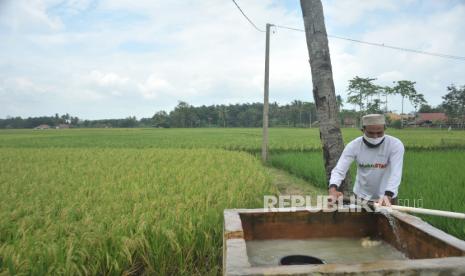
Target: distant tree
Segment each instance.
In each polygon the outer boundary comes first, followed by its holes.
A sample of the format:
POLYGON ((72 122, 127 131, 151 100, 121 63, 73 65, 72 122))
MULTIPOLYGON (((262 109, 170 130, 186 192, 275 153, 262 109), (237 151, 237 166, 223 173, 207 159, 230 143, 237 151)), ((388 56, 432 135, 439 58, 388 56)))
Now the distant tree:
POLYGON ((413 107, 414 105, 415 112, 416 114, 419 107, 425 104, 427 104, 427 101, 425 99, 423 94, 419 93, 417 93, 411 97, 412 103, 413 107))
POLYGON ((374 101, 368 103, 366 112, 370 114, 381 114, 383 113, 381 109, 381 100, 377 99, 372 100, 374 101))
POLYGON ((60 122, 60 123, 69 124, 70 122, 70 115, 67 113, 63 115, 59 118, 61 119, 60 122))
POLYGON ((224 128, 226 127, 227 117, 227 107, 225 105, 221 105, 217 107, 218 111, 218 125, 224 127, 224 128))
POLYGON ((465 116, 465 85, 458 87, 453 84, 447 87, 448 93, 442 97, 443 101, 442 105, 446 112, 448 116, 454 120, 459 123, 464 124, 465 116))
POLYGON ((183 101, 179 101, 177 106, 175 107, 173 111, 170 112, 171 125, 174 127, 191 127, 195 124, 192 123, 196 120, 196 116, 193 116, 192 111, 192 106, 188 104, 189 103, 183 101))
POLYGON ((304 112, 303 116, 304 118, 303 122, 307 125, 308 124, 310 128, 312 124, 312 123, 318 120, 316 107, 314 103, 310 102, 303 102, 303 106, 304 112))
POLYGON ((427 104, 422 104, 424 105, 421 105, 418 111, 420 113, 433 113, 433 108, 432 106, 427 104))
POLYGON ((380 86, 379 85, 378 90, 381 93, 379 94, 385 98, 384 104, 385 104, 384 112, 388 113, 388 96, 395 94, 395 92, 392 87, 386 86, 380 86))
POLYGON ((403 115, 404 111, 404 99, 406 98, 410 98, 416 94, 416 90, 414 86, 415 82, 404 80, 393 82, 397 84, 393 87, 393 89, 394 93, 400 95, 402 98, 402 107, 401 112, 403 115))
MULTIPOLYGON (((395 94, 401 95, 402 99, 402 105, 401 114, 404 114, 404 99, 407 98, 412 101, 416 97, 417 93, 416 89, 415 88, 415 84, 416 82, 405 80, 400 80, 402 81, 397 81, 393 83, 397 84, 392 88, 395 94)), ((403 118, 401 121, 401 127, 403 127, 403 118)))
POLYGON ((371 99, 377 92, 377 86, 373 84, 373 81, 377 79, 373 78, 362 78, 357 76, 350 80, 349 79, 348 93, 348 97, 346 102, 359 106, 359 111, 364 113, 364 107, 366 107, 371 99))
POLYGON ((76 117, 72 117, 71 115, 70 120, 70 124, 76 126, 77 126, 80 120, 79 119, 76 115, 76 117))
POLYGON ((296 126, 301 126, 302 124, 302 119, 303 105, 302 101, 298 100, 294 100, 291 104, 292 120, 294 128, 296 126))
MULTIPOLYGON (((66 122, 76 127, 94 128, 117 127, 148 127, 152 126, 161 127, 260 127, 262 124, 262 119, 263 103, 247 103, 239 104, 200 106, 195 107, 185 102, 180 101, 176 107, 171 112, 161 111, 156 112, 151 118, 140 118, 139 120, 134 117, 119 119, 81 120, 68 114, 61 115, 57 114, 50 116, 22 118, 20 117, 8 117, 5 119, 0 119, 0 128, 33 128, 42 124, 47 124, 51 126, 66 122)), ((270 104, 270 121, 272 126, 293 126, 300 127, 310 125, 311 122, 317 121, 316 108, 314 103, 295 100, 289 104, 279 105, 277 102, 270 104)))
POLYGON ((144 128, 148 127, 152 127, 153 125, 153 120, 150 116, 149 118, 141 118, 137 123, 137 127, 144 127, 144 128))
MULTIPOLYGON (((117 123, 118 127, 129 128, 136 127, 137 125, 137 120, 135 116, 130 116, 126 118, 121 120, 117 123)), ((112 125, 114 125, 110 120, 110 125, 114 126, 112 125)))
POLYGON ((165 111, 160 111, 156 113, 155 113, 152 118, 152 122, 154 127, 161 127, 166 128, 170 127, 169 116, 165 111))
POLYGON ((437 107, 432 107, 431 105, 427 104, 422 104, 418 110, 419 113, 431 113, 444 112, 442 105, 438 105, 437 107))

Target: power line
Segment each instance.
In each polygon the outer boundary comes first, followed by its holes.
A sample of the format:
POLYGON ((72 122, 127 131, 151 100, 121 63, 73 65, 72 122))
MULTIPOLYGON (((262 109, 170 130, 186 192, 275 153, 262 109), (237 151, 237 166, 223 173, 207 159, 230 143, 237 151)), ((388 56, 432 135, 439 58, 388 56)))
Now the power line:
POLYGON ((295 31, 305 32, 305 30, 300 29, 286 26, 278 25, 273 25, 278 28, 287 29, 295 31))
MULTIPOLYGON (((395 46, 389 45, 382 43, 378 43, 359 40, 340 36, 332 35, 328 35, 326 36, 333 38, 353 42, 363 44, 380 47, 396 50, 407 52, 432 56, 451 59, 465 61, 465 57, 446 54, 440 53, 430 52, 412 49, 395 46)), ((265 32, 257 27, 249 17, 247 16, 236 2, 235 0, 232 0, 233 2, 242 14, 257 31, 261 32, 265 32)), ((280 25, 270 24, 277 28, 286 29, 294 31, 305 32, 305 30, 297 28, 280 25)))
POLYGON ((364 41, 332 35, 327 35, 330 37, 343 40, 364 44, 381 47, 397 50, 408 52, 433 56, 452 59, 459 60, 464 60, 465 62, 465 57, 445 54, 439 53, 429 52, 418 50, 406 48, 399 47, 395 46, 387 45, 383 43, 376 43, 364 41))
POLYGON ((232 1, 236 6, 242 14, 255 29, 260 32, 265 32, 265 31, 260 29, 253 23, 251 19, 250 20, 248 16, 247 18, 247 16, 236 2, 237 1, 233 0, 232 1))
MULTIPOLYGON (((408 52, 433 56, 458 60, 465 60, 465 57, 445 54, 439 53, 429 52, 418 50, 400 47, 397 46, 387 45, 383 43, 379 43, 363 41, 361 40, 344 37, 333 35, 329 35, 328 33, 328 37, 344 40, 352 42, 374 46, 387 48, 397 50, 408 52)), ((304 30, 296 28, 286 26, 278 25, 274 25, 275 27, 285 29, 302 32, 306 32, 304 30)))

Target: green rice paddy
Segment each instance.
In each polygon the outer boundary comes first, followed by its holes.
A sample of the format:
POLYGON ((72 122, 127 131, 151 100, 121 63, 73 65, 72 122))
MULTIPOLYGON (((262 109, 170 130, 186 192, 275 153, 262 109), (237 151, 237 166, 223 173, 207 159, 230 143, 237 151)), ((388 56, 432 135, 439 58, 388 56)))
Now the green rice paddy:
MULTIPOLYGON (((277 193, 256 154, 260 151, 261 129, 72 129, 38 131, 28 130, 4 130, 0 132, 0 274, 37 275, 55 274, 100 275, 142 274, 217 275, 221 273, 222 211, 227 208, 262 208, 263 195, 277 193)), ((422 199, 423 207, 465 212, 465 132, 440 130, 413 129, 409 130, 389 130, 388 133, 401 139, 407 147, 404 165, 404 174, 399 198, 422 199)), ((325 182, 318 129, 270 129, 271 164, 307 179, 316 186, 325 187, 325 182)), ((423 217, 436 226, 465 240, 465 226, 463 222, 447 219, 423 217)), ((360 135, 360 130, 344 128, 343 133, 346 142, 360 135)))

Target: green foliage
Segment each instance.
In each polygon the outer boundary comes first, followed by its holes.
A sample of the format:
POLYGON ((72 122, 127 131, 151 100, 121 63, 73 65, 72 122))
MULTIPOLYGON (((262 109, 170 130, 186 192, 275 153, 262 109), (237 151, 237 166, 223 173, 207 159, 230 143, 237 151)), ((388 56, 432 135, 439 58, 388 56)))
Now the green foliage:
POLYGON ((394 82, 396 85, 392 88, 395 94, 399 94, 400 95, 404 98, 406 97, 409 98, 413 97, 416 93, 416 91, 415 86, 416 82, 405 80, 402 80, 394 82))
POLYGON ((398 94, 402 96, 402 112, 403 114, 403 110, 404 98, 406 98, 411 102, 415 109, 416 110, 422 105, 426 104, 427 103, 425 99, 423 94, 417 92, 415 88, 415 86, 416 82, 406 80, 403 80, 395 82, 396 84, 392 89, 395 94, 398 94))
POLYGON ((465 85, 458 87, 454 86, 456 85, 452 85, 447 87, 448 93, 443 97, 443 101, 442 105, 446 112, 448 116, 454 120, 459 123, 465 123, 465 85))
MULTIPOLYGON (((257 103, 231 104, 227 105, 193 106, 185 102, 181 101, 171 112, 161 111, 156 112, 151 118, 142 118, 139 120, 132 116, 122 119, 79 120, 77 117, 72 117, 67 114, 60 117, 58 114, 50 117, 37 117, 23 118, 19 117, 0 119, 0 128, 16 129, 25 128, 33 128, 42 124, 46 124, 53 127, 63 123, 69 123, 72 127, 79 128, 130 128, 137 127, 188 128, 211 127, 261 127, 263 115, 263 103, 257 103)), ((317 117, 315 104, 313 103, 295 100, 289 104, 280 105, 276 102, 270 103, 269 110, 269 126, 302 127, 309 127, 311 123, 317 121, 317 117)))
POLYGON ((160 127, 165 128, 170 127, 170 119, 168 115, 165 111, 158 111, 152 118, 154 128, 155 127, 160 127))
POLYGON ((394 87, 384 86, 380 86, 373 83, 376 79, 374 78, 362 78, 357 76, 349 81, 347 102, 359 106, 359 110, 362 114, 373 113, 383 113, 382 106, 384 102, 384 112, 388 110, 387 96, 397 94, 402 96, 402 114, 403 112, 404 99, 407 98, 417 110, 422 105, 427 104, 423 94, 417 93, 415 86, 415 82, 404 80, 396 81, 394 87), (381 96, 385 97, 385 101, 381 101, 381 96))
POLYGON ((369 114, 381 114, 383 113, 381 109, 381 101, 378 99, 374 99, 373 101, 368 103, 366 112, 369 114))
POLYGON ((401 120, 395 120, 391 122, 389 126, 389 127, 397 129, 401 129, 402 128, 402 124, 401 120))
POLYGON ((419 107, 427 103, 425 99, 423 94, 416 93, 412 98, 411 100, 412 102, 413 107, 414 105, 415 110, 418 110, 419 107))
POLYGON ((443 106, 441 105, 435 106, 437 107, 433 107, 430 105, 426 104, 422 104, 419 109, 418 112, 421 113, 437 113, 444 112, 443 106))
POLYGON ((361 113, 368 104, 368 98, 376 94, 377 86, 373 84, 373 81, 377 79, 373 78, 362 78, 357 76, 350 80, 349 79, 348 94, 347 102, 359 106, 359 110, 361 113), (365 105, 364 100, 367 100, 365 105))

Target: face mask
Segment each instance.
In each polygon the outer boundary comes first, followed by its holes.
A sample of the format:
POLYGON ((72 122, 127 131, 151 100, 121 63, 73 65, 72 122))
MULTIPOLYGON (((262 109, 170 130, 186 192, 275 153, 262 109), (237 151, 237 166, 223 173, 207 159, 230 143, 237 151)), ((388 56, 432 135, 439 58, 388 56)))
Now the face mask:
POLYGON ((367 136, 366 135, 365 133, 363 136, 366 141, 374 146, 378 146, 378 144, 382 143, 384 139, 384 135, 381 137, 375 138, 371 138, 367 136))

